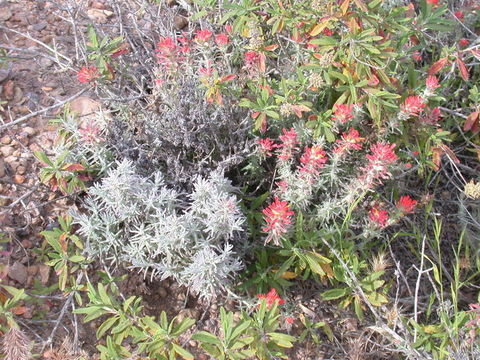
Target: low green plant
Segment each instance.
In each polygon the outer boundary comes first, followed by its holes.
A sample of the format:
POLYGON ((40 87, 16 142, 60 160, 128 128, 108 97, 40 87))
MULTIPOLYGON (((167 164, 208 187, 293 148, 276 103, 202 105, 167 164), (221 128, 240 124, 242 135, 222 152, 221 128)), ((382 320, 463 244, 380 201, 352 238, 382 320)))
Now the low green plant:
POLYGON ((142 298, 133 296, 123 300, 118 300, 118 290, 114 284, 105 286, 100 282, 96 289, 91 283, 87 283, 89 303, 84 307, 74 311, 78 314, 85 314, 84 322, 88 322, 104 316, 104 320, 97 329, 96 335, 99 340, 105 337, 105 345, 96 346, 100 352, 100 358, 104 360, 129 358, 134 354, 139 357, 142 353, 150 358, 161 360, 173 360, 179 357, 189 360, 193 360, 194 356, 180 345, 180 337, 196 322, 188 317, 178 322, 176 317, 169 321, 166 314, 163 310, 158 322, 151 316, 143 315, 142 298), (128 343, 134 344, 133 349, 128 343))

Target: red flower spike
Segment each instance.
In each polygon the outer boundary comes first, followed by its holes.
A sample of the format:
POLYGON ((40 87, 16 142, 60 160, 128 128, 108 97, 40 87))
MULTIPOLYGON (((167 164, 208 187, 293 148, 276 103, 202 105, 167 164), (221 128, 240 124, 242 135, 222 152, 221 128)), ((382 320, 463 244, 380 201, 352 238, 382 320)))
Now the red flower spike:
POLYGON ((269 234, 266 239, 265 244, 270 242, 272 240, 275 245, 280 246, 280 238, 282 234, 288 231, 288 227, 291 223, 292 216, 294 215, 294 212, 288 209, 290 206, 287 201, 280 201, 275 195, 274 201, 266 208, 262 212, 265 216, 266 226, 261 230, 269 234))
POLYGON ((353 112, 353 105, 352 105, 338 104, 340 105, 335 105, 334 115, 332 119, 341 123, 345 123, 352 119, 353 117, 352 110, 353 112))
POLYGON ((259 150, 262 155, 267 156, 272 156, 272 152, 274 148, 278 146, 279 145, 274 144, 274 142, 269 138, 264 138, 266 139, 261 139, 257 140, 257 144, 259 145, 259 150))
POLYGON ((279 159, 283 161, 288 161, 292 156, 298 149, 297 147, 298 143, 297 134, 293 128, 289 129, 291 130, 282 129, 283 135, 279 136, 279 138, 283 143, 279 146, 280 150, 278 156, 279 159))
POLYGON ((201 29, 203 30, 198 30, 196 31, 194 40, 198 42, 202 42, 203 43, 208 42, 212 35, 212 33, 207 29, 201 29))
POLYGON ((267 308, 270 308, 276 301, 278 305, 282 305, 286 302, 282 299, 281 299, 276 290, 277 289, 272 288, 267 294, 259 294, 258 293, 257 298, 261 299, 265 299, 266 301, 267 308))
POLYGON ((221 46, 226 46, 229 42, 229 38, 227 34, 225 33, 220 33, 215 36, 215 41, 218 46, 223 47, 221 46))
POLYGON ((361 143, 366 139, 361 137, 359 132, 355 128, 350 128, 348 133, 344 132, 341 140, 336 140, 337 145, 332 152, 342 154, 349 150, 360 150, 362 147, 361 143))
POLYGON ((318 174, 320 170, 324 167, 327 160, 326 152, 318 145, 314 145, 311 147, 306 147, 303 154, 300 159, 300 162, 303 164, 299 171, 309 173, 314 175, 318 174))
POLYGON ((435 76, 431 75, 429 75, 426 80, 426 86, 428 90, 433 91, 437 88, 441 86, 440 85, 437 78, 435 76))
POLYGON ((401 110, 407 117, 414 116, 418 116, 423 110, 425 106, 424 100, 422 97, 418 96, 410 96, 405 99, 404 103, 400 106, 401 110))
POLYGON ((417 203, 417 201, 412 199, 408 196, 401 196, 399 200, 396 205, 397 209, 401 211, 402 213, 407 214, 413 212, 414 209, 417 203))
POLYGON ((101 76, 99 72, 97 67, 93 66, 88 66, 90 67, 82 67, 78 73, 77 74, 77 78, 80 83, 86 83, 91 82, 100 77, 101 76))
POLYGON ((386 210, 382 209, 377 205, 376 205, 370 210, 369 215, 369 219, 374 223, 381 227, 385 227, 387 225, 389 218, 388 212, 386 210))

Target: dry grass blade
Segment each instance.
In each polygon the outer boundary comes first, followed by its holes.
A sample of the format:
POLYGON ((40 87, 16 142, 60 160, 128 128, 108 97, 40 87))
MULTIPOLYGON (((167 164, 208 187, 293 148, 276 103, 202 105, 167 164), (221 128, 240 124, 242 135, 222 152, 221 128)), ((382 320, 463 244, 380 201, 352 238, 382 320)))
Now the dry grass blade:
POLYGON ((2 349, 5 356, 3 360, 26 360, 30 359, 30 341, 23 331, 14 327, 12 327, 5 335, 3 339, 3 345, 2 349))

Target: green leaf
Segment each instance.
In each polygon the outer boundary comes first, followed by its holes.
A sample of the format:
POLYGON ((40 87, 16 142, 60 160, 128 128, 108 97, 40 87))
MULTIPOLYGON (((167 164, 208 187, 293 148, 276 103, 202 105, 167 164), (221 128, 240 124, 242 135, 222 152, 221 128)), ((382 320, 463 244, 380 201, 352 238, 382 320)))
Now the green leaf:
POLYGON ((97 330, 96 335, 97 339, 99 339, 116 323, 119 318, 116 316, 115 316, 108 319, 100 325, 98 329, 97 330))
POLYGON ((287 334, 277 333, 278 332, 273 332, 271 333, 267 333, 268 336, 278 345, 285 348, 289 348, 293 347, 293 344, 296 340, 296 338, 287 334))
POLYGON ((200 331, 192 335, 192 339, 204 343, 215 345, 222 347, 222 343, 220 339, 219 339, 214 335, 208 332, 204 331, 200 331))
POLYGON ((348 288, 336 288, 338 289, 334 289, 328 290, 322 293, 321 296, 324 300, 333 300, 341 298, 345 296, 350 293, 350 289, 348 288))
POLYGON ((189 360, 193 360, 194 358, 192 354, 186 350, 174 343, 171 343, 172 349, 173 351, 179 355, 184 359, 189 360))
POLYGON ((180 335, 195 324, 195 320, 190 318, 186 318, 173 329, 172 335, 176 337, 180 335))

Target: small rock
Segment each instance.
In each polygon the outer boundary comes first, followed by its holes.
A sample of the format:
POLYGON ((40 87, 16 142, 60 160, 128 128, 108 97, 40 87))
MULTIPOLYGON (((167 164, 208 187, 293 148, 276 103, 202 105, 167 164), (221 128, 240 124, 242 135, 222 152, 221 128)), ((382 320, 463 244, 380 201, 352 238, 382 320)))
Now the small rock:
POLYGON ((188 25, 188 21, 185 17, 181 16, 175 16, 174 19, 174 28, 178 31, 183 29, 188 25))
POLYGON ((40 31, 46 28, 47 27, 48 23, 44 21, 45 22, 41 22, 36 24, 32 26, 32 29, 36 31, 40 31))
POLYGON ((14 95, 13 99, 12 99, 14 103, 18 103, 22 100, 23 96, 23 92, 21 88, 17 86, 17 87, 14 88, 14 95))
POLYGON ((19 150, 15 150, 13 153, 14 156, 19 157, 20 157, 21 153, 21 151, 19 150))
POLYGON ((27 239, 23 239, 21 243, 24 248, 28 249, 33 247, 33 243, 29 240, 27 239))
POLYGON ((4 177, 5 175, 5 167, 4 160, 2 159, 0 159, 0 178, 4 177))
POLYGON ((8 20, 12 17, 12 13, 9 8, 4 6, 5 7, 0 8, 0 22, 3 22, 8 20))
POLYGON ((17 157, 13 155, 11 155, 6 157, 5 156, 5 160, 4 158, 5 162, 6 162, 10 164, 16 161, 17 159, 17 157))
POLYGON ((197 345, 196 341, 192 340, 191 341, 190 339, 189 344, 191 347, 196 347, 197 345))
POLYGON ((14 182, 18 184, 23 184, 25 181, 25 176, 21 175, 15 175, 14 178, 14 182))
POLYGON ((48 282, 50 274, 50 269, 51 269, 48 265, 40 264, 42 265, 38 265, 38 271, 40 275, 40 280, 42 285, 46 285, 48 282))
POLYGON ((35 135, 36 131, 34 128, 30 127, 27 126, 22 129, 22 131, 27 133, 30 137, 31 136, 35 135))
POLYGON ((81 96, 70 102, 70 107, 71 111, 79 115, 80 116, 84 116, 95 112, 99 110, 100 110, 101 106, 100 102, 94 100, 88 97, 84 96, 81 96))
POLYGON ((36 275, 38 271, 38 265, 32 265, 27 267, 27 271, 28 275, 36 275))
POLYGON ((92 8, 101 10, 105 10, 107 8, 106 5, 99 1, 92 1, 92 2, 90 6, 92 8))
POLYGON ((165 288, 161 287, 159 287, 158 292, 158 293, 161 298, 165 298, 167 296, 167 292, 165 288))
POLYGON ((26 267, 19 262, 17 261, 9 268, 8 275, 9 277, 14 280, 23 285, 26 284, 28 275, 26 267))
MULTIPOLYGON (((12 170, 16 173, 20 165, 19 162, 15 161, 9 161, 9 164, 12 170)), ((19 174, 22 175, 24 174, 19 174)))
POLYGON ((37 151, 42 151, 42 148, 37 144, 33 143, 29 145, 29 148, 32 152, 37 151))
POLYGON ((30 109, 27 106, 23 105, 18 107, 18 111, 21 115, 25 115, 29 113, 30 113, 30 109))
POLYGON ((7 145, 11 143, 11 139, 12 140, 10 136, 6 135, 4 136, 0 139, 0 141, 3 145, 7 145))
POLYGON ((53 61, 50 59, 43 57, 39 60, 40 67, 41 66, 43 68, 48 68, 53 65, 53 61))
POLYGON ((168 6, 170 6, 171 7, 177 4, 177 1, 175 0, 166 0, 167 7, 168 6))
POLYGON ((7 157, 13 154, 14 150, 12 146, 2 146, 1 148, 0 146, 0 152, 4 155, 2 156, 7 157))
POLYGON ((87 16, 88 16, 90 20, 95 21, 99 23, 106 23, 108 18, 112 16, 113 12, 107 10, 95 9, 91 9, 87 10, 87 16))
POLYGON ((3 86, 3 95, 6 100, 13 100, 15 94, 14 91, 15 85, 13 80, 8 80, 3 86))
POLYGON ((18 166, 17 170, 15 171, 20 175, 24 175, 26 172, 26 168, 23 166, 18 166))

